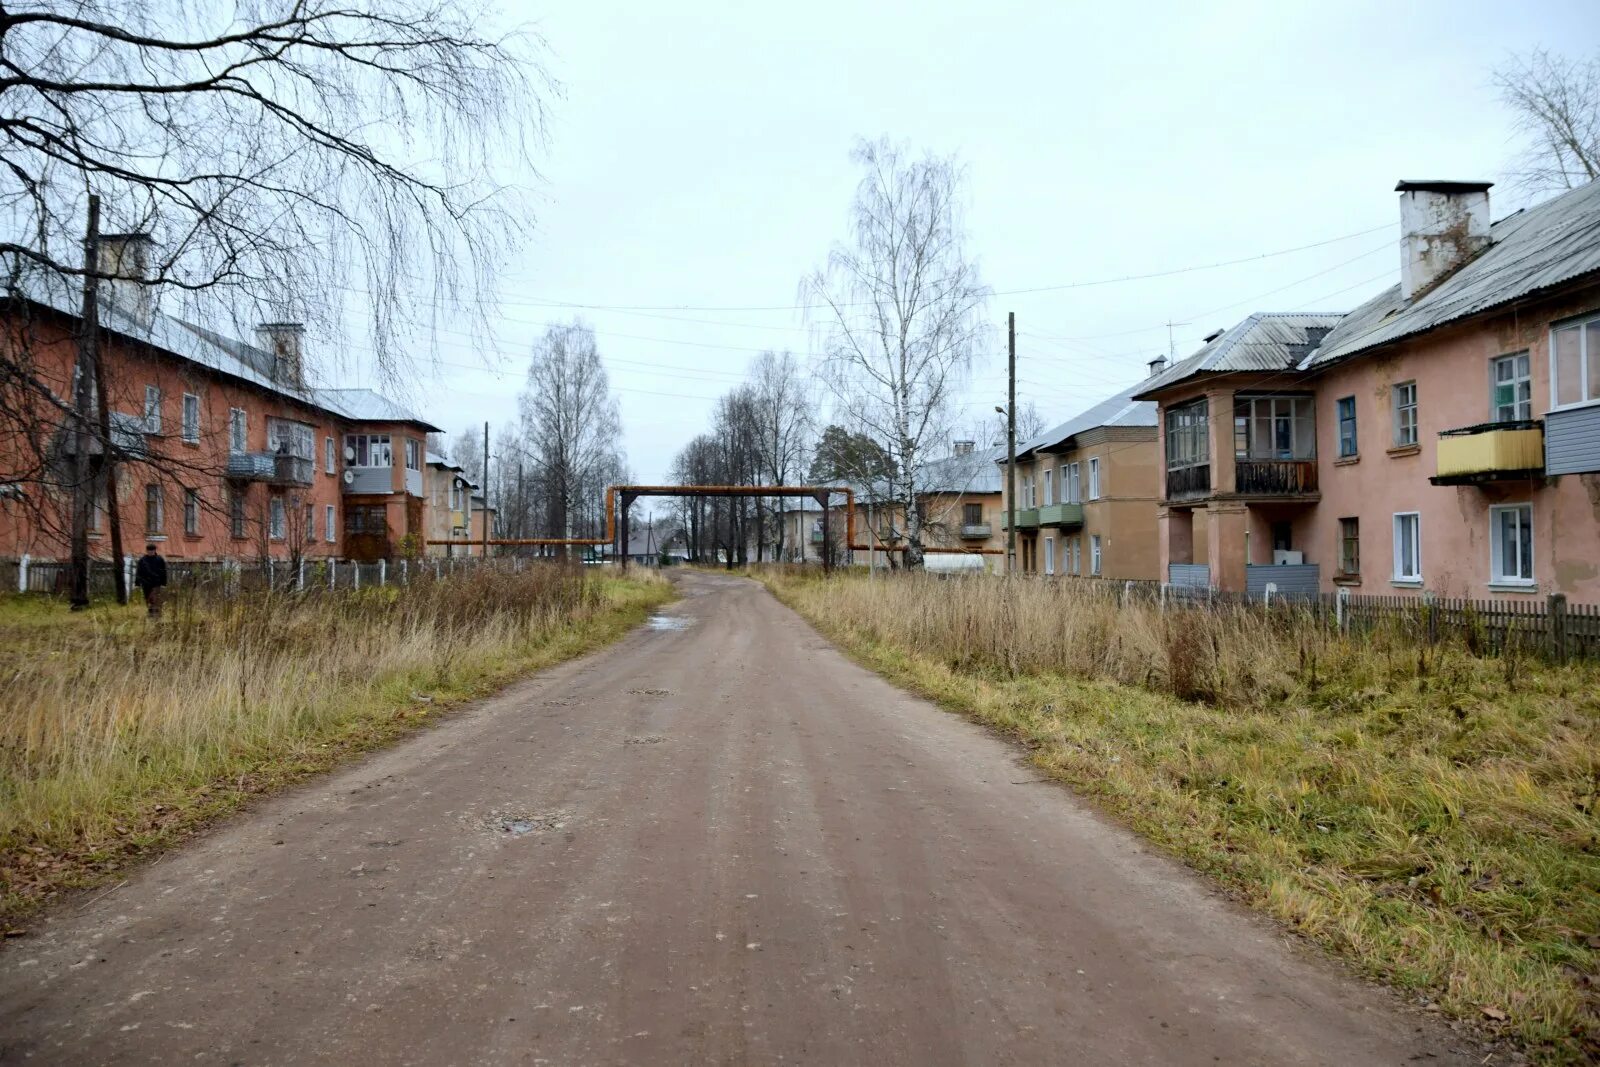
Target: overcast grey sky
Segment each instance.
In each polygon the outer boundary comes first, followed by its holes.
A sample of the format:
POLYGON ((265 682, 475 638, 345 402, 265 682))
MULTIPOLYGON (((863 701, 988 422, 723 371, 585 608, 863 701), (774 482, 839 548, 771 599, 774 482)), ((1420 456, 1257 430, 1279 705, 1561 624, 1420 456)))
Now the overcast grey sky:
MULTIPOLYGON (((713 404, 763 347, 809 354, 810 332, 797 304, 797 283, 844 234, 856 176, 847 157, 856 137, 885 135, 965 161, 970 248, 993 290, 992 321, 1018 314, 1020 393, 1053 422, 1143 376, 1147 359, 1167 351, 1169 318, 1180 357, 1205 334, 1258 310, 1344 310, 1397 278, 1397 178, 1499 178, 1512 157, 1511 128, 1490 84, 1490 70, 1509 53, 1538 45, 1579 50, 1600 39, 1600 5, 1593 0, 1382 3, 1035 4, 997 3, 625 4, 585 1, 509 8, 509 18, 536 23, 549 40, 566 97, 555 104, 536 237, 501 276, 497 353, 485 353, 458 334, 441 338, 439 378, 418 397, 425 416, 453 430, 514 419, 529 346, 547 323, 581 315, 595 326, 621 405, 629 464, 639 480, 663 481, 675 451, 707 426, 713 404), (1246 264, 1117 284, 1018 292, 1232 260, 1320 242, 1331 243, 1246 264)), ((1004 398, 1003 329, 993 353, 976 371, 964 401, 973 420, 1004 398)), ((1504 185, 1492 192, 1496 218, 1520 205, 1504 185)))

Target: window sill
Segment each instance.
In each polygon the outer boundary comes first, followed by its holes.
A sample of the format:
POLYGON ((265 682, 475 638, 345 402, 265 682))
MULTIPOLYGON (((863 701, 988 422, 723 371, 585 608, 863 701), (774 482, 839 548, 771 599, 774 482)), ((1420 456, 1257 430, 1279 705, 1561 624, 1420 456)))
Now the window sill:
POLYGON ((143 539, 148 543, 162 543, 168 540, 167 535, 156 533, 147 533, 143 539))
POLYGON ((183 438, 179 442, 186 447, 191 448, 198 449, 200 444, 198 438, 195 439, 183 438))
POLYGON ((1363 583, 1360 576, 1356 574, 1338 574, 1331 579, 1334 584, 1342 586, 1359 586, 1363 583))
POLYGON ((1424 585, 1423 579, 1418 578, 1414 579, 1404 578, 1392 578, 1390 583, 1393 587, 1402 588, 1421 589, 1424 585))
POLYGON ((1418 455, 1421 450, 1420 443, 1415 444, 1396 446, 1386 450, 1386 454, 1393 458, 1397 458, 1418 455))
POLYGON ((185 533, 184 538, 187 541, 199 541, 203 540, 203 535, 196 533, 185 533))
POLYGON ((1340 457, 1334 460, 1334 466, 1352 466, 1360 463, 1360 456, 1358 454, 1345 457, 1340 457))
POLYGON ((1537 582, 1492 581, 1487 584, 1489 591, 1528 594, 1536 594, 1540 591, 1537 582))

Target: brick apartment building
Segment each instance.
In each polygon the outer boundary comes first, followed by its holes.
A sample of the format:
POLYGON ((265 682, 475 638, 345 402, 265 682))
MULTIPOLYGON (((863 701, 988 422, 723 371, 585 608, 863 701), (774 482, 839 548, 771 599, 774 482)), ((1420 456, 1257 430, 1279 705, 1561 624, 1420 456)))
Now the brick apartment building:
MULTIPOLYGON (((144 236, 129 235, 100 239, 100 270, 116 277, 101 286, 99 338, 114 445, 122 455, 114 485, 126 552, 136 553, 152 541, 172 560, 208 561, 307 557, 370 560, 420 554, 429 533, 424 437, 438 428, 373 390, 313 388, 305 383, 304 329, 295 324, 264 324, 251 344, 160 311, 152 287, 137 280, 148 255, 144 236)), ((74 285, 48 278, 5 292, 0 307, 9 354, 44 391, 13 382, 0 432, 0 557, 66 558, 72 494, 62 487, 73 462, 74 437, 63 419, 72 402, 81 294, 74 285)), ((101 477, 91 521, 91 554, 107 557, 107 485, 101 477)))

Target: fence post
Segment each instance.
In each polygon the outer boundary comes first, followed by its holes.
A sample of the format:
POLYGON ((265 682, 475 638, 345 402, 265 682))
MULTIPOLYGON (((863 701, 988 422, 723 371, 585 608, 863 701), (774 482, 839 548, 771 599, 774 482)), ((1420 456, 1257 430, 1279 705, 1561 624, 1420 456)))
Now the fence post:
POLYGON ((123 586, 124 590, 132 590, 133 586, 133 576, 135 561, 133 556, 126 554, 123 558, 124 581, 123 586))
POLYGON ((1425 590, 1423 596, 1426 615, 1426 629, 1428 642, 1435 645, 1438 641, 1439 634, 1437 599, 1432 590, 1425 590))
POLYGON ((1350 597, 1350 592, 1348 588, 1342 587, 1336 592, 1335 601, 1336 629, 1342 634, 1346 633, 1349 620, 1348 613, 1348 604, 1350 597))
POLYGON ((1124 583, 1122 603, 1124 607, 1128 606, 1132 602, 1133 594, 1133 582, 1129 580, 1124 583))
POLYGON ((1273 596, 1277 591, 1277 586, 1275 582, 1268 582, 1264 589, 1264 598, 1263 603, 1265 608, 1270 608, 1273 596))
POLYGON ((298 562, 296 582, 296 590, 303 593, 305 590, 305 559, 303 555, 298 562))
POLYGON ((402 559, 401 564, 401 576, 400 585, 409 585, 409 559, 402 559))
POLYGON ((1564 593, 1551 593, 1547 598, 1549 655, 1556 663, 1565 663, 1568 654, 1567 635, 1567 599, 1564 593))
POLYGON ((353 583, 352 588, 356 590, 360 588, 360 561, 352 561, 352 565, 353 583))
POLYGON ((439 580, 442 575, 441 565, 440 560, 436 557, 434 565, 435 575, 435 579, 439 580))
POLYGON ((18 592, 28 592, 28 575, 31 559, 29 554, 25 553, 19 558, 18 581, 18 592))
POLYGON ((387 568, 387 559, 380 559, 379 564, 379 586, 386 586, 387 568))
POLYGON ((1159 606, 1158 611, 1164 614, 1167 600, 1167 590, 1168 586, 1166 582, 1162 582, 1158 584, 1158 602, 1159 606))

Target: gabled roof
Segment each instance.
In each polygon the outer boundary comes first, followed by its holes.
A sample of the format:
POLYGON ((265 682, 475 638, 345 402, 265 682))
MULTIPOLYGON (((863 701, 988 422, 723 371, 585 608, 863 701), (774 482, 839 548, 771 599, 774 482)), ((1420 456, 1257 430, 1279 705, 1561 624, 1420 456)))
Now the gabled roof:
MULTIPOLYGON (((1073 436, 1101 427, 1120 426, 1157 426, 1157 408, 1154 403, 1132 399, 1142 384, 1127 389, 1094 405, 1070 419, 1049 429, 1018 446, 1017 455, 1019 460, 1039 450, 1059 446, 1073 436)), ((1005 456, 1003 448, 996 462, 1004 462, 1005 456)))
POLYGON ((1148 399, 1156 392, 1204 374, 1283 371, 1294 369, 1326 334, 1337 327, 1343 317, 1340 313, 1255 313, 1234 326, 1216 335, 1197 352, 1136 387, 1133 396, 1148 399))
MULTIPOLYGON (((256 387, 351 420, 406 422, 433 432, 440 430, 391 400, 369 390, 297 388, 273 379, 274 356, 258 347, 154 309, 146 323, 106 297, 104 290, 99 310, 100 327, 256 387)), ((29 274, 18 280, 15 295, 75 319, 81 312, 82 289, 76 281, 53 275, 29 274)))
POLYGON ((1600 270, 1600 181, 1595 181, 1491 224, 1491 243, 1484 251, 1434 287, 1407 304, 1396 284, 1351 312, 1300 364, 1303 370, 1324 367, 1376 347, 1539 293, 1600 270))
POLYGON ((924 493, 987 493, 996 494, 1001 492, 1001 475, 996 463, 1005 457, 1005 449, 1002 445, 978 450, 962 455, 953 455, 929 462, 924 468, 920 482, 924 493))

